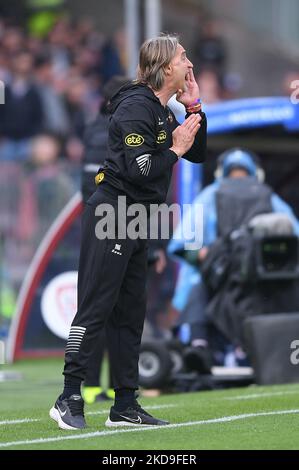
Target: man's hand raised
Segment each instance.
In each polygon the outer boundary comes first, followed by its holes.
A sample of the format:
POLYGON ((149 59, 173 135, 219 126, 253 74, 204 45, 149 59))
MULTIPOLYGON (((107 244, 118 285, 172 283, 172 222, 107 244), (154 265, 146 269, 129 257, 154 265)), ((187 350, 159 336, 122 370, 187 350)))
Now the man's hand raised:
POLYGON ((194 76, 193 70, 191 69, 190 69, 187 76, 186 86, 186 90, 178 90, 177 93, 176 97, 177 101, 183 104, 186 108, 195 102, 196 102, 200 95, 199 94, 199 88, 194 76))
POLYGON ((172 134, 173 146, 169 149, 176 153, 178 157, 182 157, 191 147, 193 144, 195 136, 198 131, 200 127, 200 123, 202 119, 199 114, 191 114, 184 122, 184 123, 176 128, 172 134))

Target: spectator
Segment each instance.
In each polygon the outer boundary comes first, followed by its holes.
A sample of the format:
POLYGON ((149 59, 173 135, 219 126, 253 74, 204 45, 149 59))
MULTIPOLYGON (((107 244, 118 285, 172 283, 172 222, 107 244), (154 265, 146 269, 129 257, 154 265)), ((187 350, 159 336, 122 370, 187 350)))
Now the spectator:
POLYGON ((68 88, 65 94, 65 100, 66 108, 68 112, 70 118, 71 128, 71 133, 81 139, 83 139, 84 130, 86 122, 86 116, 84 106, 86 96, 87 92, 87 87, 85 81, 82 77, 76 76, 69 80, 68 88))
POLYGON ((13 160, 22 161, 29 158, 30 144, 30 139, 41 131, 43 118, 42 103, 36 87, 32 82, 33 61, 33 57, 27 50, 16 53, 12 60, 12 78, 10 83, 6 86, 5 95, 5 105, 1 107, 0 121, 1 135, 4 139, 0 148, 0 160, 13 160))
POLYGON ((195 46, 195 50, 197 55, 197 60, 201 67, 213 68, 217 73, 224 74, 226 66, 227 58, 227 54, 226 45, 224 40, 219 33, 219 23, 215 21, 210 20, 210 21, 205 22, 202 33, 199 37, 195 46))
POLYGON ((223 86, 222 81, 219 75, 214 70, 210 69, 202 69, 196 78, 197 83, 198 83, 201 95, 202 102, 205 104, 213 104, 222 101, 224 98, 224 94, 225 92, 223 86))
POLYGON ((4 28, 4 32, 2 40, 2 46, 7 53, 10 58, 19 52, 24 48, 25 37, 23 31, 18 27, 10 27, 5 29, 4 28))
POLYGON ((53 74, 52 65, 49 57, 44 55, 36 58, 35 63, 35 78, 37 89, 40 95, 43 111, 43 128, 46 132, 50 132, 65 136, 68 132, 70 128, 70 124, 65 105, 60 95, 55 92, 53 86, 53 74))
POLYGON ((36 137, 33 141, 32 146, 31 163, 33 167, 28 178, 23 183, 23 197, 21 197, 21 202, 19 219, 20 223, 20 236, 26 236, 36 246, 40 241, 52 222, 69 201, 71 197, 74 193, 73 182, 61 169, 59 162, 59 158, 61 149, 59 141, 53 136, 49 134, 44 134, 36 137))
POLYGON ((100 68, 100 73, 103 78, 103 84, 109 81, 112 77, 116 75, 120 75, 124 73, 120 60, 119 54, 115 44, 115 39, 108 39, 105 43, 101 51, 102 57, 100 68))
POLYGON ((5 52, 4 48, 0 48, 0 80, 5 83, 6 83, 10 80, 9 66, 7 54, 5 52))

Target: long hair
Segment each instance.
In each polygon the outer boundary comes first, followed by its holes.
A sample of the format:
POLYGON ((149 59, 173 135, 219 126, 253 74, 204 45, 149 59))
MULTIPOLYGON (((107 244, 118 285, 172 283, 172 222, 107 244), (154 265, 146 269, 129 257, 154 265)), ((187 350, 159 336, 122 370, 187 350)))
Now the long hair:
POLYGON ((142 45, 140 50, 138 70, 137 73, 137 82, 147 84, 155 90, 157 91, 161 89, 164 83, 165 77, 165 68, 168 66, 175 55, 179 40, 178 36, 165 34, 145 41, 142 45))

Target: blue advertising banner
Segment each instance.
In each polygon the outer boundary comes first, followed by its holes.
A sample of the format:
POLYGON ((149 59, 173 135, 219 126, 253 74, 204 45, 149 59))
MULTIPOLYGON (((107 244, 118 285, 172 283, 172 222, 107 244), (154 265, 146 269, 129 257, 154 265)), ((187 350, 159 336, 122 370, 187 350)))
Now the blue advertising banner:
MULTIPOLYGON (((203 109, 207 116, 208 122, 208 135, 225 133, 243 129, 258 128, 277 125, 283 127, 288 132, 299 131, 299 106, 292 103, 289 97, 261 97, 259 98, 253 98, 234 100, 210 105, 206 105, 203 109)), ((191 203, 201 188, 201 180, 202 170, 201 165, 195 165, 182 159, 179 164, 179 171, 177 172, 178 200, 181 204, 191 203)), ((184 114, 176 113, 180 123, 184 120, 184 114)))

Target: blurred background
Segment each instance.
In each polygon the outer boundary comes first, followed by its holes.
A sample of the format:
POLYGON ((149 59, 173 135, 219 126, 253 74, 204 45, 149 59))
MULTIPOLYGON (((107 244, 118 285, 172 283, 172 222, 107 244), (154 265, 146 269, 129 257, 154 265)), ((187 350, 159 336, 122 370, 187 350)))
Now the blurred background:
MULTIPOLYGON (((45 332, 45 323, 40 314, 42 293, 54 275, 62 271, 75 272, 77 266, 80 235, 80 203, 74 197, 80 189, 85 127, 95 118, 103 99, 103 88, 112 76, 125 74, 134 79, 138 56, 138 49, 145 38, 154 36, 161 31, 178 33, 193 63, 204 107, 230 100, 267 96, 291 96, 291 83, 299 78, 298 20, 299 3, 295 0, 89 0, 0 0, 0 79, 5 85, 5 104, 0 105, 0 339, 6 337, 17 307, 27 311, 20 332, 15 325, 14 340, 17 344, 10 352, 10 359, 35 355, 62 353, 65 338, 54 338, 53 330, 45 332), (49 248, 56 236, 48 234, 55 221, 59 226, 55 251, 49 248), (50 239, 42 249, 43 257, 31 264, 46 234, 50 239), (63 221, 57 222, 57 216, 67 207, 63 221), (29 285, 32 291, 24 307, 29 285), (23 283, 23 297, 18 299, 23 283)), ((153 271, 149 280, 150 301, 148 311, 149 328, 155 337, 165 337, 178 316, 171 302, 179 266, 169 258, 162 274, 153 271)), ((285 144, 292 159, 291 172, 280 146, 276 147, 276 174, 273 173, 273 160, 266 158, 267 174, 274 189, 292 205, 295 214, 299 216, 298 172, 299 165, 294 158, 299 151, 298 141, 292 137, 285 144)), ((205 174, 193 173, 194 197, 200 187, 211 182, 217 154, 232 142, 221 143, 211 137, 210 146, 211 156, 205 174)), ((270 141, 252 140, 250 145, 269 154, 272 150, 270 141)), ((62 312, 74 311, 73 291, 64 296, 62 312)), ((180 200, 178 188, 178 169, 169 196, 169 201, 180 200)))

